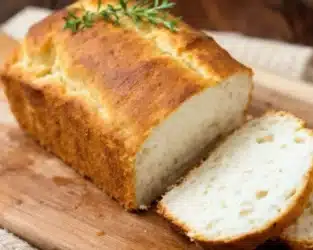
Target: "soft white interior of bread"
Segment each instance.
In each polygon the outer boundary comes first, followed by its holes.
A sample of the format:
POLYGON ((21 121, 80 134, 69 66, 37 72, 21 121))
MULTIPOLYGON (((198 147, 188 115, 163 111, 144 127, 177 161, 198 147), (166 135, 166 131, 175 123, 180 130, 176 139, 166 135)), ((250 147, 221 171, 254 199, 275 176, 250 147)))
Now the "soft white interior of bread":
POLYGON ((151 201, 163 194, 167 187, 175 182, 185 172, 188 165, 183 165, 196 157, 201 151, 207 145, 220 134, 224 134, 237 127, 242 123, 245 109, 248 102, 250 87, 250 81, 247 74, 237 74, 220 84, 214 87, 206 89, 202 93, 195 96, 186 102, 157 127, 153 130, 150 136, 143 145, 136 159, 136 193, 137 203, 143 206, 150 204, 151 201))
POLYGON ((309 203, 308 203, 306 208, 303 213, 294 224, 289 227, 283 232, 282 237, 287 240, 311 243, 309 244, 313 245, 313 192, 310 197, 309 203))
POLYGON ((308 130, 303 129, 300 121, 289 115, 284 116, 279 114, 266 116, 249 122, 220 145, 200 167, 192 170, 183 183, 175 187, 165 195, 161 202, 161 206, 165 208, 171 218, 175 222, 188 228, 188 236, 192 238, 200 237, 209 241, 227 241, 265 229, 272 223, 276 222, 282 215, 289 211, 290 207, 302 193, 312 164, 313 140, 308 130))

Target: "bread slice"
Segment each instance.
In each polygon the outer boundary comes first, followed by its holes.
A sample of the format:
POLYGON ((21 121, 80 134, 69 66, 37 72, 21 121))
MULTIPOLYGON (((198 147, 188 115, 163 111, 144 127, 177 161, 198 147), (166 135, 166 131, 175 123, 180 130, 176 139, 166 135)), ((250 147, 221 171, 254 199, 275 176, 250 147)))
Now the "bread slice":
POLYGON ((283 229, 290 225, 302 212, 307 201, 312 188, 313 162, 313 139, 311 131, 303 128, 303 122, 291 115, 281 112, 271 112, 260 118, 249 121, 241 128, 228 137, 209 157, 201 166, 191 171, 182 183, 176 186, 163 197, 158 206, 158 212, 180 228, 192 239, 215 249, 252 249, 270 237, 279 235, 283 229))
MULTIPOLYGON (((237 62, 212 39, 180 22, 178 32, 172 32, 161 27, 147 25, 137 26, 126 17, 121 19, 121 26, 113 25, 100 19, 93 27, 74 33, 63 29, 65 17, 68 11, 62 10, 52 15, 31 28, 21 46, 7 63, 2 73, 2 78, 11 108, 20 125, 46 148, 58 156, 82 174, 89 178, 128 209, 146 208, 152 201, 165 192, 166 188, 180 178, 189 166, 189 162, 199 159, 200 152, 218 136, 227 133, 241 125, 249 102, 252 88, 251 77, 251 70, 237 62)), ((97 0, 86 0, 68 7, 73 11, 81 7, 91 11, 97 9, 97 0)), ((103 5, 111 3, 115 4, 115 1, 103 1, 103 5)))
POLYGON ((310 199, 304 211, 300 217, 299 217, 295 223, 290 226, 282 233, 281 238, 284 242, 288 244, 292 250, 312 250, 313 248, 313 194, 311 193, 310 199))

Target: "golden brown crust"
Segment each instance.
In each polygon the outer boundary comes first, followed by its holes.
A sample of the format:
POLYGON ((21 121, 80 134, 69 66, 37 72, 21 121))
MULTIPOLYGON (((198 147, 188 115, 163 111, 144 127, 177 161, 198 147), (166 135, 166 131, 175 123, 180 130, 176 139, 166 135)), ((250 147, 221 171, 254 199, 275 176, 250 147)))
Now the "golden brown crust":
POLYGON ((114 137, 113 131, 109 136, 105 133, 107 125, 102 122, 93 111, 89 109, 88 104, 76 97, 69 97, 63 94, 63 90, 52 84, 37 88, 33 85, 12 78, 4 77, 6 95, 9 97, 11 109, 18 121, 21 127, 38 140, 41 145, 61 158, 83 175, 90 177, 95 184, 106 191, 110 195, 121 202, 127 208, 135 208, 134 192, 133 181, 134 176, 132 162, 124 155, 122 142, 114 137))
MULTIPOLYGON (((186 100, 208 88, 217 84, 222 80, 236 73, 246 73, 251 75, 251 71, 233 59, 211 39, 181 23, 181 32, 173 33, 163 28, 153 28, 153 32, 169 43, 180 57, 165 53, 157 45, 156 41, 148 38, 133 28, 118 27, 102 21, 97 22, 93 27, 74 34, 63 28, 66 10, 62 10, 50 16, 31 28, 22 45, 7 62, 1 74, 12 110, 21 126, 44 146, 83 174, 91 178, 94 182, 128 209, 137 209, 134 187, 134 167, 135 155, 153 128, 179 107, 186 100), (195 66, 201 68, 201 72, 188 66, 181 58, 192 54, 195 66)), ((92 0, 83 2, 89 7, 97 2, 92 0)))
MULTIPOLYGON (((234 238, 222 241, 210 241, 201 236, 196 236, 192 238, 205 248, 211 249, 222 250, 234 249, 243 250, 250 250, 254 249, 259 245, 271 238, 279 236, 283 231, 286 228, 296 221, 296 220, 303 212, 313 189, 313 161, 312 165, 309 172, 308 172, 304 183, 293 203, 285 213, 280 215, 276 220, 271 222, 263 228, 256 232, 250 233, 234 238)), ((188 226, 178 221, 167 209, 165 205, 159 202, 157 212, 176 226, 181 231, 187 234, 192 231, 188 226)), ((305 122, 291 114, 283 111, 278 112, 270 111, 263 115, 265 116, 270 115, 274 112, 282 116, 290 116, 297 119, 302 127, 305 125, 305 122)), ((295 250, 304 250, 307 248, 295 248, 295 250)), ((313 136, 313 131, 309 130, 313 136)))

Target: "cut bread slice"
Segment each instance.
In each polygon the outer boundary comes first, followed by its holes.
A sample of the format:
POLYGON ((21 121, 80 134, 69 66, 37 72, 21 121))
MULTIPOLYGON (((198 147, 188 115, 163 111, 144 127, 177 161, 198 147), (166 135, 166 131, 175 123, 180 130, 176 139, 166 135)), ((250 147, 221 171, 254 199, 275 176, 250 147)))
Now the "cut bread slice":
POLYGON ((296 250, 312 250, 313 248, 313 193, 311 193, 310 199, 302 215, 298 218, 296 222, 289 227, 282 233, 281 238, 284 242, 286 242, 291 249, 296 250))
POLYGON ((215 249, 233 249, 229 247, 241 249, 252 249, 270 237, 278 235, 302 213, 312 188, 311 179, 312 175, 313 139, 311 131, 305 129, 302 121, 289 114, 282 112, 271 112, 260 118, 249 121, 240 129, 236 131, 215 149, 206 161, 189 173, 182 183, 176 186, 163 197, 158 206, 158 212, 185 232, 190 239, 198 241, 215 249))

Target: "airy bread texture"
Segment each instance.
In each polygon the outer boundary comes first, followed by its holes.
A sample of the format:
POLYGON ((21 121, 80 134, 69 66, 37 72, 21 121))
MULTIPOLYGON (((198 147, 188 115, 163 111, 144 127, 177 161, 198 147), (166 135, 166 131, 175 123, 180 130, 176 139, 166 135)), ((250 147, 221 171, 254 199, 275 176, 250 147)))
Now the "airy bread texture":
POLYGON ((304 128, 302 121, 285 113, 280 112, 276 113, 270 113, 260 118, 248 122, 241 128, 228 137, 221 145, 216 148, 205 162, 199 167, 191 171, 180 185, 176 186, 163 197, 158 206, 158 212, 183 230, 190 238, 215 249, 252 249, 272 236, 277 236, 301 214, 312 190, 313 166, 313 137, 311 131, 304 128))
MULTIPOLYGON (((179 23, 179 32, 174 33, 164 28, 147 25, 137 27, 127 18, 121 19, 121 27, 100 20, 92 27, 74 34, 63 29, 64 19, 68 12, 64 10, 52 15, 31 28, 21 46, 7 63, 2 73, 2 78, 11 108, 20 125, 46 148, 58 156, 82 174, 91 178, 93 182, 117 200, 128 209, 146 208, 185 172, 193 161, 198 159, 200 152, 219 135, 227 133, 241 125, 250 98, 252 87, 250 70, 231 58, 229 54, 217 45, 213 39, 193 30, 183 22, 179 23)), ((97 1, 82 1, 69 7, 74 11, 76 7, 83 7, 87 10, 97 9, 97 1)), ((103 1, 104 5, 111 2, 103 1)))
POLYGON ((312 250, 313 248, 313 194, 311 194, 310 199, 304 211, 294 224, 293 224, 284 231, 281 236, 281 239, 289 245, 291 249, 296 250, 312 250))

